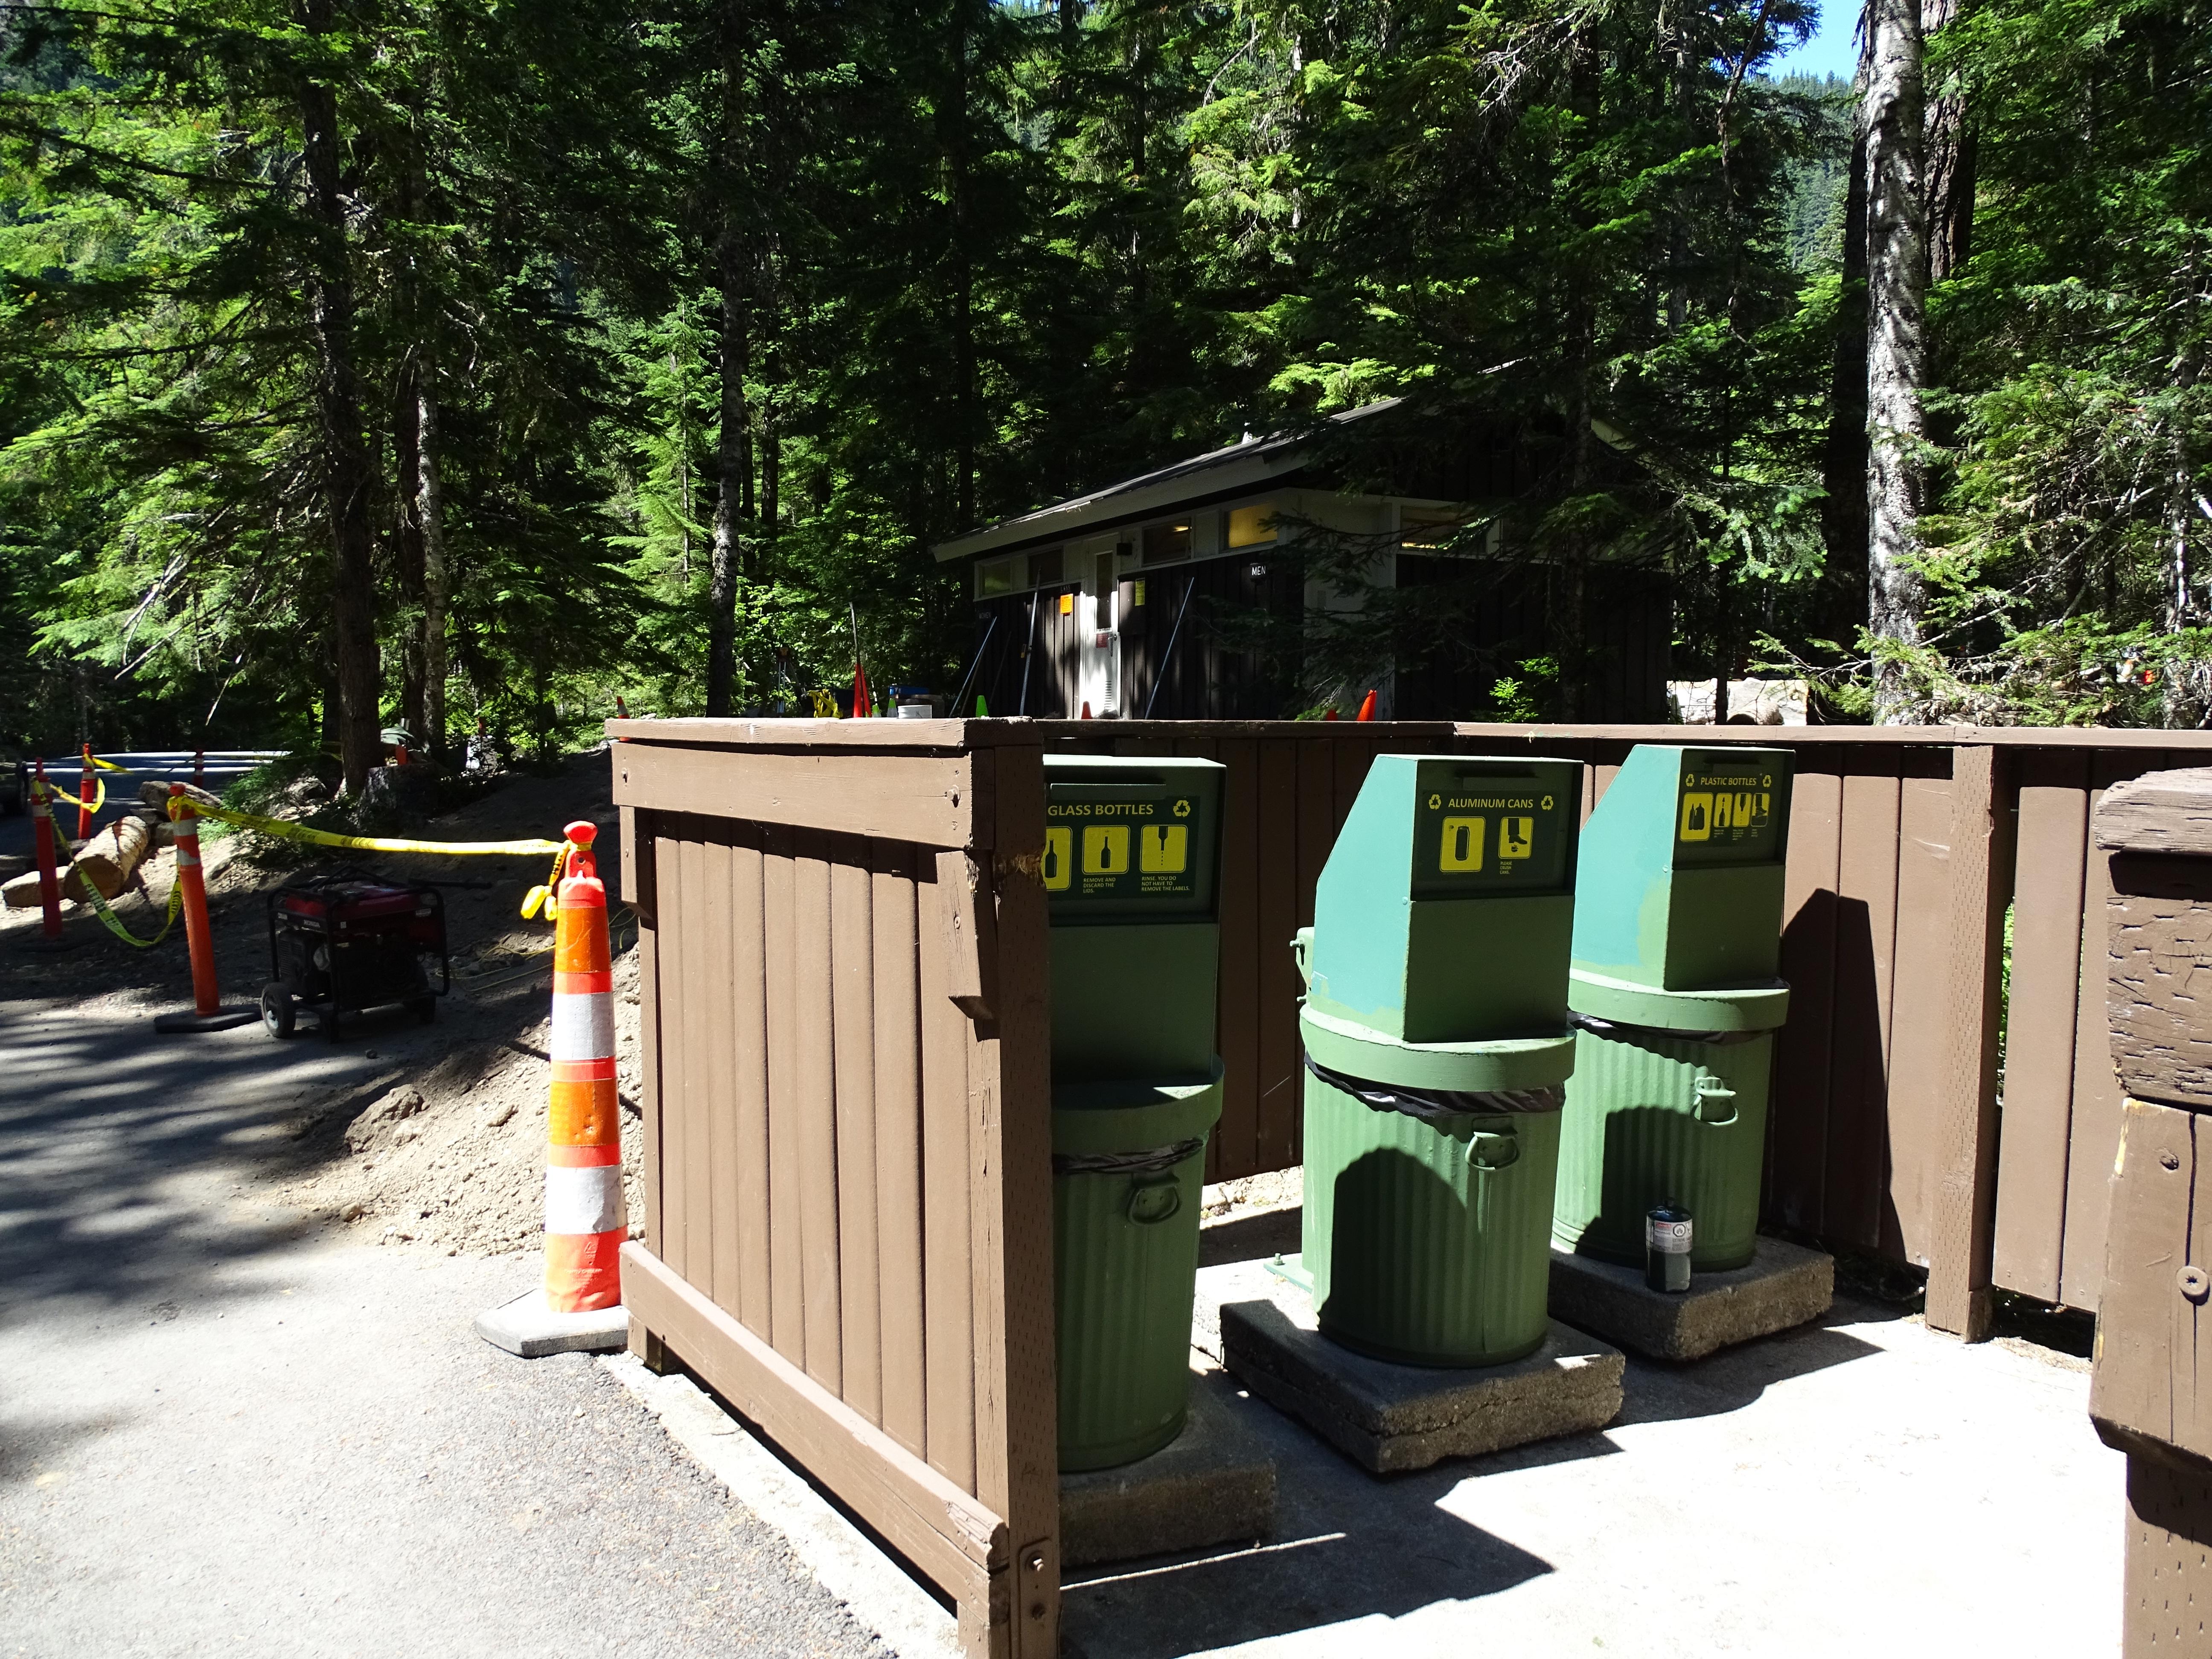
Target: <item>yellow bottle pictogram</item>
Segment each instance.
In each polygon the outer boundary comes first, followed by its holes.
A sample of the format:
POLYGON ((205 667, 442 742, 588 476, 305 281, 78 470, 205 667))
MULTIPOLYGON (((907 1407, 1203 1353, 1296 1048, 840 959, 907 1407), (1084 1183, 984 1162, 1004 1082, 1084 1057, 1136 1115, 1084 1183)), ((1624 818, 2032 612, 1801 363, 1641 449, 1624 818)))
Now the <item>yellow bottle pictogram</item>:
POLYGON ((1448 817, 1443 820, 1439 865, 1439 872, 1455 873, 1478 872, 1483 868, 1486 820, 1480 817, 1448 817))
POLYGON ((1042 870, 1043 885, 1048 891, 1064 891, 1071 886, 1073 873, 1073 830, 1066 827, 1048 827, 1042 870))
POLYGON ((1125 875, 1130 868, 1128 825, 1087 825, 1083 831, 1082 853, 1082 872, 1086 875, 1125 875))
POLYGON ((1140 831, 1140 871, 1146 873, 1182 873, 1187 868, 1188 830, 1184 825, 1147 824, 1140 831))
POLYGON ((1703 842, 1711 838, 1713 823, 1714 796, 1709 792, 1687 792, 1683 794, 1679 839, 1684 842, 1703 842))

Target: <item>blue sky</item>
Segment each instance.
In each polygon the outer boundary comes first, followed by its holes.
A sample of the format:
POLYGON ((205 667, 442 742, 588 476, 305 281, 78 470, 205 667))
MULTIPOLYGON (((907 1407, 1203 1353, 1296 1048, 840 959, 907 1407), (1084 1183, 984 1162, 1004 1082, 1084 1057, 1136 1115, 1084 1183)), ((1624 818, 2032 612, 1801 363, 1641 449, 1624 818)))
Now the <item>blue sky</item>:
POLYGON ((1819 30, 1802 47, 1771 63, 1766 71, 1770 76, 1798 73, 1817 76, 1829 73, 1849 80, 1855 71, 1857 54, 1854 34, 1860 9, 1850 0, 1826 0, 1821 6, 1819 30))

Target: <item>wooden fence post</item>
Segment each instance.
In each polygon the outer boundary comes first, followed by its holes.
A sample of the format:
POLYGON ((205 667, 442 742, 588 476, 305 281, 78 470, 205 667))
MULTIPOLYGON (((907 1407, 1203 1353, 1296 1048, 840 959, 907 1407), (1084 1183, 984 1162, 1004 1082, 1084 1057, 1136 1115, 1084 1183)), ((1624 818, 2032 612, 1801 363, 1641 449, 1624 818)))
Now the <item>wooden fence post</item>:
POLYGON ((1931 1234, 1925 1316, 1928 1326, 1978 1342, 1990 1335, 1994 1310, 1991 1270, 1997 1147, 1996 1042, 2002 1003, 2003 921, 2011 890, 2012 834, 2006 759, 1996 747, 1960 745, 1954 750, 1948 970, 1949 1030, 1941 1081, 1942 1164, 1931 1234))

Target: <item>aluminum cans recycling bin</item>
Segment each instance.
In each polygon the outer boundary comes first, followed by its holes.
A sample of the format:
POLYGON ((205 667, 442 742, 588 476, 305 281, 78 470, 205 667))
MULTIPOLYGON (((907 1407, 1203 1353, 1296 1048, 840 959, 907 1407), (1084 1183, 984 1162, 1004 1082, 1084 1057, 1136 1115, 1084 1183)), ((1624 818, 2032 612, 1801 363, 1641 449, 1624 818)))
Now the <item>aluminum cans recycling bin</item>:
POLYGON ((1565 760, 1385 754, 1376 759, 1319 879, 1313 925, 1297 945, 1307 994, 1300 1020, 1306 1059, 1302 1274, 1310 1280, 1321 1332, 1347 1347, 1397 1363, 1455 1367, 1502 1364, 1534 1352, 1547 1336, 1547 1234, 1558 1151, 1561 1090, 1575 1060, 1565 995, 1583 768, 1565 760))
POLYGON ((1053 1146, 1060 1463, 1064 1471, 1110 1468, 1136 1461, 1169 1444, 1182 1430, 1188 1407, 1190 1339, 1206 1141, 1222 1109, 1223 1070, 1214 1048, 1218 951, 1217 883, 1223 767, 1211 761, 1079 757, 1046 758, 1047 825, 1042 876, 1050 908, 1053 1011, 1053 1146))
POLYGON ((1787 1017, 1789 988, 1777 977, 1793 758, 1788 750, 1732 746, 1701 749, 1638 745, 1584 825, 1575 909, 1570 1002, 1577 1028, 1577 1053, 1565 1109, 1553 1238, 1558 1248, 1639 1267, 1644 1262, 1646 1213, 1656 1205, 1674 1204, 1692 1218, 1693 1272, 1724 1271, 1748 1265, 1754 1252, 1775 1030, 1787 1017))

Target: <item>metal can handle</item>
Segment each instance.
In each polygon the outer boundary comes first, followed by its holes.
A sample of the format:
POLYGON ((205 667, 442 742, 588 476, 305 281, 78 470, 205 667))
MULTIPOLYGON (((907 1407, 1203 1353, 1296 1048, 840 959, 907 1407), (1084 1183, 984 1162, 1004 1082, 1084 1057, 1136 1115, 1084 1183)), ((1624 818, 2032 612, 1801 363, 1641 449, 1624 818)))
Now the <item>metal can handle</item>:
POLYGON ((1465 1156, 1470 1167, 1478 1170, 1502 1170, 1516 1163, 1521 1152, 1517 1135, 1511 1132, 1485 1132, 1474 1133, 1468 1142, 1465 1156))
POLYGON ((1707 1075, 1698 1079, 1694 1086, 1697 1098, 1697 1115, 1701 1121, 1717 1127, 1725 1127, 1737 1121, 1738 1114, 1735 1105, 1737 1092, 1721 1078, 1707 1075), (1713 1112, 1723 1103, 1726 1103, 1727 1113, 1726 1116, 1716 1116, 1713 1112))
POLYGON ((1179 1184, 1174 1180, 1139 1182, 1133 1185, 1126 1202, 1125 1212, 1129 1221, 1140 1225, 1154 1225, 1168 1220, 1180 1211, 1182 1201, 1179 1184))

